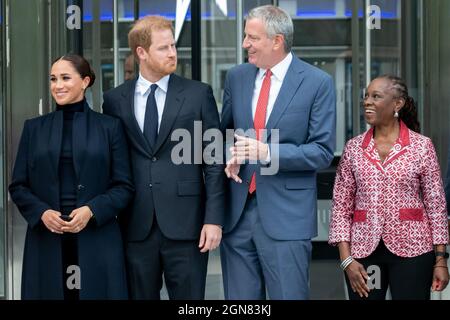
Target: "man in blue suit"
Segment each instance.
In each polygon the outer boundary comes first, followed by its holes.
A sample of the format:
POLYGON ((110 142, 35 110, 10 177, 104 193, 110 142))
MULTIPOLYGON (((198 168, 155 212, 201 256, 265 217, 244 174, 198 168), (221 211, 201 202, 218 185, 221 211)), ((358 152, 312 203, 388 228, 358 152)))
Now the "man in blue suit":
POLYGON ((234 67, 227 74, 224 93, 221 129, 241 129, 247 132, 254 128, 256 136, 236 135, 236 142, 227 150, 230 154, 225 171, 229 179, 229 203, 221 249, 221 258, 226 299, 265 299, 267 290, 270 299, 309 299, 309 264, 311 256, 311 239, 317 235, 316 200, 316 171, 329 166, 333 158, 335 143, 335 92, 332 78, 327 74, 295 57, 291 51, 293 39, 293 24, 290 16, 278 7, 263 6, 251 9, 246 20, 243 48, 247 50, 249 63, 234 67), (276 173, 268 175, 263 171, 274 164, 279 167, 276 173))

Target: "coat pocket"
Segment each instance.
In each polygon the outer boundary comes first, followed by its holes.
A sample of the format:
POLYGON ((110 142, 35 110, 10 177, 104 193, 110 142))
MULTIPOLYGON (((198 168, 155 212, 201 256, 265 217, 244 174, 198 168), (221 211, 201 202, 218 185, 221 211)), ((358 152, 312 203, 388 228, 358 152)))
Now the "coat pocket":
POLYGON ((367 211, 365 210, 355 210, 353 216, 353 222, 365 222, 367 218, 367 211))
POLYGON ((408 208, 410 209, 400 209, 399 212, 399 217, 401 221, 422 221, 423 219, 423 210, 425 210, 421 208, 419 209, 414 209, 408 208))

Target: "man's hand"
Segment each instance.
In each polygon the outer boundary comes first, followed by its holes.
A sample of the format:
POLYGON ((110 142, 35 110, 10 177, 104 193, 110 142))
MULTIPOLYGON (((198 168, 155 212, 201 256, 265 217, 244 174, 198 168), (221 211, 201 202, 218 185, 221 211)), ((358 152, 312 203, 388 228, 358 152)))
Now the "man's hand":
POLYGON ((93 214, 89 207, 87 206, 83 206, 72 211, 70 215, 69 215, 72 219, 71 218, 70 222, 66 223, 66 226, 61 229, 65 232, 77 233, 83 230, 86 226, 91 218, 93 214))
POLYGON ((239 164, 235 162, 236 160, 234 156, 227 164, 225 170, 225 172, 228 178, 232 179, 236 182, 238 183, 242 183, 242 179, 238 176, 240 168, 240 164, 239 164))
POLYGON ((215 249, 219 246, 222 236, 222 230, 220 226, 219 225, 209 224, 204 224, 202 229, 201 232, 199 244, 200 252, 204 253, 208 251, 211 251, 215 249))
POLYGON ((255 160, 253 161, 262 160, 266 160, 268 153, 268 145, 258 140, 246 137, 235 135, 237 141, 235 142, 234 147, 230 147, 231 154, 235 159, 237 163, 242 163, 247 160, 255 160))

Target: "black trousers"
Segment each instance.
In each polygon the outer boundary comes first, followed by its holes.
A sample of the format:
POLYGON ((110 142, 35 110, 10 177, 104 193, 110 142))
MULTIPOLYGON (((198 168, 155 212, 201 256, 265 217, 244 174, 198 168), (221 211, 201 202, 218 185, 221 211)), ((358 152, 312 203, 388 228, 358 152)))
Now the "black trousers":
POLYGON ((127 242, 126 247, 127 270, 130 298, 133 299, 159 300, 162 286, 162 277, 163 275, 170 300, 200 300, 204 299, 207 268, 208 257, 208 253, 201 253, 198 244, 198 240, 176 240, 168 239, 161 231, 155 218, 151 231, 145 240, 138 242, 127 242))
POLYGON ((390 252, 385 246, 382 240, 374 252, 368 257, 356 260, 364 266, 368 274, 373 279, 369 282, 375 287, 369 292, 368 298, 362 298, 352 290, 346 272, 345 277, 350 300, 385 300, 387 289, 389 287, 393 300, 429 300, 433 274, 433 268, 435 261, 435 256, 433 251, 414 257, 408 258, 400 257, 390 252))
MULTIPOLYGON (((61 235, 62 247, 63 278, 64 283, 63 284, 64 300, 79 300, 79 289, 70 287, 67 282, 72 282, 69 278, 72 274, 71 272, 67 272, 70 266, 78 266, 78 235, 73 233, 65 233, 61 235)), ((62 214, 68 215, 76 208, 73 206, 69 206, 67 207, 62 207, 61 210, 62 214)))

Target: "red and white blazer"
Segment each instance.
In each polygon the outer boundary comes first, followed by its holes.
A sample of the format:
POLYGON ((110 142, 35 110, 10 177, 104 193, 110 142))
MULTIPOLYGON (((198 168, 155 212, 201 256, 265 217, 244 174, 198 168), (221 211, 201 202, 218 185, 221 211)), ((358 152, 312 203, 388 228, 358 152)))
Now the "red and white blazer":
POLYGON ((373 137, 373 128, 347 142, 338 168, 334 187, 332 213, 329 232, 329 244, 334 245, 342 241, 350 242, 351 254, 355 259, 369 256, 376 248, 381 238, 392 253, 402 257, 414 257, 433 250, 433 244, 448 244, 448 232, 446 203, 440 171, 435 150, 430 139, 408 129, 404 123, 400 121, 400 132, 399 137, 382 164, 373 137))

